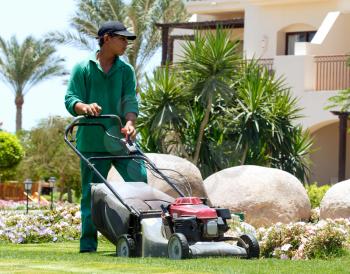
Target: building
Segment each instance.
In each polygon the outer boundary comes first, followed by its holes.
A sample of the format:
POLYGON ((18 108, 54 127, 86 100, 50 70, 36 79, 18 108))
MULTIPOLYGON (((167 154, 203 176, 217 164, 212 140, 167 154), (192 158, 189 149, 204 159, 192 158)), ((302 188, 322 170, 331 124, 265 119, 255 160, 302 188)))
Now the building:
MULTIPOLYGON (((338 176, 349 178, 350 174, 350 166, 343 167, 343 175, 338 171, 339 123, 339 117, 324 109, 329 97, 334 95, 340 90, 350 87, 350 69, 345 65, 350 49, 350 37, 348 28, 350 24, 350 0, 222 0, 210 1, 188 1, 187 10, 192 15, 189 23, 162 24, 163 46, 163 60, 170 59, 176 62, 181 56, 181 44, 184 37, 191 37, 194 28, 213 28, 218 22, 222 25, 232 28, 233 39, 240 39, 244 53, 247 58, 260 58, 263 63, 275 71, 278 76, 283 76, 295 95, 299 99, 299 103, 303 110, 304 118, 299 122, 310 131, 314 139, 314 146, 311 158, 313 163, 310 181, 315 181, 321 184, 338 182, 338 176)), ((350 144, 346 150, 342 150, 341 157, 350 159, 350 144)), ((348 135, 343 135, 342 144, 346 139, 349 144, 350 139, 348 135)), ((347 124, 347 116, 343 122, 347 124)))

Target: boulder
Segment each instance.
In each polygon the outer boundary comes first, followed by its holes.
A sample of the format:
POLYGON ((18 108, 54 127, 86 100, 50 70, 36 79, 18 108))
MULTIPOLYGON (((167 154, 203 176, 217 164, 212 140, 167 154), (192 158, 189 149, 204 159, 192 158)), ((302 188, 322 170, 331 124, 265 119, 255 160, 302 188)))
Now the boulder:
POLYGON ((350 180, 346 180, 338 183, 332 186, 325 194, 321 202, 320 207, 320 218, 323 219, 332 218, 330 219, 345 218, 350 218, 350 180))
POLYGON ((256 227, 267 226, 279 222, 286 223, 309 219, 311 212, 311 205, 305 189, 299 180, 294 176, 284 171, 277 169, 258 166, 247 165, 245 166, 239 166, 225 169, 212 175, 205 179, 204 183, 209 199, 213 205, 228 208, 234 212, 243 212, 245 216, 245 220, 256 227))
MULTIPOLYGON (((198 168, 188 160, 172 155, 166 154, 146 153, 146 155, 157 168, 162 169, 161 171, 167 176, 172 178, 177 184, 180 190, 183 191, 186 196, 192 192, 192 196, 204 197, 207 198, 207 194, 204 187, 202 177, 200 172, 198 168)), ((148 184, 162 191, 171 196, 175 197, 179 196, 172 188, 153 171, 147 169, 148 184)), ((108 175, 107 179, 110 181, 124 181, 114 167, 112 167, 108 175)))

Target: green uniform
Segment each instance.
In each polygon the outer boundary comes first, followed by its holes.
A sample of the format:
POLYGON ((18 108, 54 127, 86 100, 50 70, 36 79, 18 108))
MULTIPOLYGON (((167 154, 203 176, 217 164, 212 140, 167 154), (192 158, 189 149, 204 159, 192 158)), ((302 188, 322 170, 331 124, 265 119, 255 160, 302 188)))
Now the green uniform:
MULTIPOLYGON (((72 71, 65 98, 65 104, 67 109, 73 116, 77 115, 74 110, 75 104, 79 102, 86 103, 96 103, 102 107, 102 114, 115 114, 121 117, 124 124, 126 113, 132 112, 138 115, 138 104, 135 89, 136 85, 135 74, 132 66, 126 63, 117 56, 113 65, 107 74, 104 72, 96 58, 96 54, 93 54, 90 58, 76 65, 72 71)), ((110 139, 103 131, 100 127, 91 126, 78 128, 77 137, 77 148, 86 157, 106 155, 123 155, 122 147, 116 142, 110 139)), ((100 183, 85 163, 81 162, 82 188, 81 213, 82 223, 82 229, 80 243, 80 251, 93 251, 97 249, 97 231, 91 220, 90 193, 91 188, 89 183, 100 183)), ((96 161, 95 166, 104 177, 106 178, 112 163, 126 181, 142 181, 147 183, 147 178, 146 171, 143 165, 131 160, 113 161, 96 161)), ((111 119, 105 120, 103 118, 103 122, 110 133, 121 137, 120 128, 116 121, 111 119)))

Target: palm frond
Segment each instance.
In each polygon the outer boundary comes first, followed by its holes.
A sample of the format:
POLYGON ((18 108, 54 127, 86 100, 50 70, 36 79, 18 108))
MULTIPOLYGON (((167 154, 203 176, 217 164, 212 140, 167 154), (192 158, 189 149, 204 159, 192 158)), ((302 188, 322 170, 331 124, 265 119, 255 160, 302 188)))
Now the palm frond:
POLYGON ((130 47, 127 52, 129 63, 134 66, 139 79, 143 72, 143 68, 147 62, 153 55, 160 45, 160 32, 155 25, 155 23, 172 22, 184 19, 186 14, 183 2, 180 0, 135 0, 127 2, 120 0, 77 0, 77 10, 70 20, 71 24, 75 31, 59 32, 53 32, 48 35, 52 36, 46 38, 51 41, 62 44, 68 44, 78 48, 92 50, 96 48, 96 44, 95 37, 98 29, 103 22, 113 20, 117 20, 124 23, 129 29, 135 33, 137 37, 130 47))
POLYGON ((343 112, 347 112, 350 111, 350 88, 344 90, 342 90, 335 95, 331 97, 328 99, 329 103, 325 108, 327 110, 331 110, 331 109, 335 110, 339 110, 343 112))
POLYGON ((82 33, 66 32, 62 32, 56 31, 54 32, 50 32, 46 35, 45 36, 45 41, 50 42, 57 44, 64 44, 71 45, 77 48, 84 50, 93 51, 96 47, 96 39, 91 39, 93 38, 82 33))

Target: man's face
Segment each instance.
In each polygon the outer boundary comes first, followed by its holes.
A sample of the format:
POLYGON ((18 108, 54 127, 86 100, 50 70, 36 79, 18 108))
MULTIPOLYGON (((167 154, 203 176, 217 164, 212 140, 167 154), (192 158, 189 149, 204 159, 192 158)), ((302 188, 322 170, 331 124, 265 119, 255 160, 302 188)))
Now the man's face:
POLYGON ((114 54, 119 56, 123 55, 128 45, 128 41, 126 37, 125 36, 115 35, 108 35, 108 38, 104 41, 113 52, 114 54))

